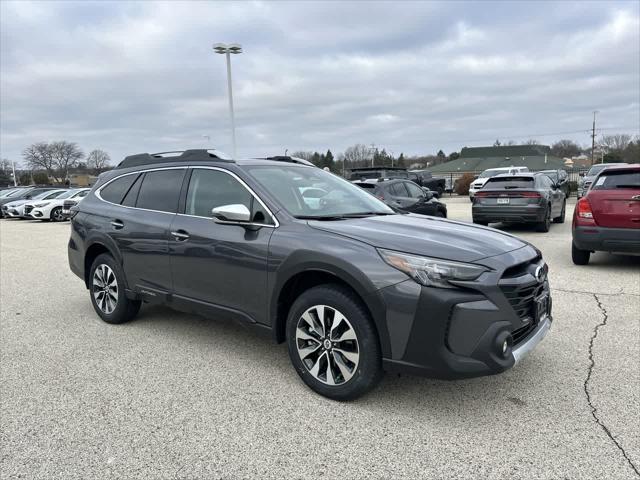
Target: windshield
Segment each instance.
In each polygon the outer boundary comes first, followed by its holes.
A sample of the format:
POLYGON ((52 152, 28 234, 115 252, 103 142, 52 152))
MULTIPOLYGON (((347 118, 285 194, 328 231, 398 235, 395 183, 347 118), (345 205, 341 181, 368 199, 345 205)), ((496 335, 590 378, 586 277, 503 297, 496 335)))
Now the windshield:
POLYGON ((551 178, 552 181, 557 182, 558 180, 558 174, 555 170, 554 172, 543 172, 544 174, 550 178, 551 178))
POLYGON ((51 191, 47 190, 33 197, 32 200, 47 199, 52 199, 57 197, 63 193, 64 193, 64 190, 58 191, 51 191))
POLYGON ((623 188, 632 189, 640 189, 640 172, 624 171, 612 171, 603 173, 592 187, 593 190, 602 190, 625 189, 623 188))
POLYGON ((78 192, 78 190, 68 190, 70 191, 65 191, 65 192, 56 198, 60 199, 64 199, 69 198, 78 192))
POLYGON ((0 193, 0 197, 9 197, 19 192, 24 189, 12 189, 10 190, 4 191, 0 193))
POLYGON ((486 170, 480 174, 478 178, 489 178, 495 176, 499 174, 502 174, 507 172, 507 170, 486 170))
POLYGON ((313 218, 394 214, 393 210, 377 199, 351 183, 335 175, 320 169, 311 167, 296 167, 254 166, 246 168, 250 175, 278 200, 287 212, 298 218, 313 218), (304 194, 309 191, 313 191, 313 195, 304 194), (321 197, 316 195, 322 193, 321 197))
POLYGON ((601 165, 595 165, 591 167, 587 174, 587 176, 592 177, 590 176, 595 176, 605 168, 609 165, 603 164, 599 164, 601 165))

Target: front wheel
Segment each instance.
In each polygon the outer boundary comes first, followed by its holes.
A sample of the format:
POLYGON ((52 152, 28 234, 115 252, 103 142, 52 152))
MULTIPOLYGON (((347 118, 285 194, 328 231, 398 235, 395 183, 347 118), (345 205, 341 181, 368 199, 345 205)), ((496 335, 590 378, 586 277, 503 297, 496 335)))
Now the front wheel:
POLYGON ((141 306, 141 301, 126 298, 124 276, 121 268, 115 260, 109 254, 102 254, 95 259, 90 270, 89 285, 91 301, 95 311, 103 321, 113 324, 120 324, 130 320, 136 316, 141 306))
POLYGON ((56 207, 51 211, 50 216, 50 220, 54 222, 60 222, 64 220, 64 217, 62 213, 62 207, 56 207))
POLYGON ((587 250, 583 250, 576 247, 575 243, 572 242, 572 260, 575 265, 586 265, 589 263, 590 257, 591 252, 587 250))
POLYGON ((484 226, 488 226, 489 222, 485 221, 475 220, 477 219, 473 218, 473 223, 479 225, 484 226))
POLYGON ((360 397, 375 387, 382 375, 381 352, 377 334, 371 318, 359 298, 350 290, 339 285, 328 284, 312 288, 299 296, 290 309, 286 328, 289 356, 296 371, 306 385, 319 394, 335 400, 350 400, 360 397))

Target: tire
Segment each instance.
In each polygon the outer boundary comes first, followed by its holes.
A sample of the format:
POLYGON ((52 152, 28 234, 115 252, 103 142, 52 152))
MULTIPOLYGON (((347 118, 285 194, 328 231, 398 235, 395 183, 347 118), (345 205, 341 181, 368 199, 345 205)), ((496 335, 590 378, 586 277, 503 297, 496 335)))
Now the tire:
POLYGON ((550 230, 551 220, 551 206, 549 205, 547 210, 545 214, 545 220, 542 221, 537 224, 537 231, 540 232, 547 232, 550 230))
POLYGON ((371 318, 360 300, 351 290, 336 284, 326 284, 309 289, 299 296, 292 305, 287 319, 286 332, 289 355, 295 370, 307 386, 320 395, 336 400, 344 401, 356 399, 374 388, 382 377, 382 359, 378 336, 371 318), (320 317, 324 318, 325 325, 319 322, 320 317), (324 335, 328 329, 330 335, 324 335))
POLYGON ((477 220, 474 217, 473 222, 473 223, 479 225, 484 226, 488 226, 489 222, 477 220))
POLYGON ((126 322, 134 318, 139 311, 142 303, 140 300, 131 300, 126 297, 124 276, 121 268, 111 255, 107 254, 101 254, 94 261, 90 269, 89 282, 89 289, 91 301, 95 311, 100 317, 104 321, 111 324, 118 324, 126 322), (106 283, 100 280, 106 278, 106 283), (106 295, 107 289, 111 295, 106 295), (115 282, 115 290, 113 287, 115 282))
POLYGON ((49 219, 54 222, 60 222, 64 220, 64 218, 62 214, 62 207, 54 207, 50 213, 49 219))
POLYGON ((553 222, 556 223, 561 224, 565 222, 566 204, 566 198, 563 202, 563 204, 560 216, 553 219, 553 222))
POLYGON ((439 187, 437 188, 438 198, 442 197, 443 193, 444 193, 444 189, 441 187, 439 187))
POLYGON ((576 247, 575 243, 572 242, 572 260, 575 265, 587 265, 589 262, 591 252, 587 250, 582 250, 576 247))

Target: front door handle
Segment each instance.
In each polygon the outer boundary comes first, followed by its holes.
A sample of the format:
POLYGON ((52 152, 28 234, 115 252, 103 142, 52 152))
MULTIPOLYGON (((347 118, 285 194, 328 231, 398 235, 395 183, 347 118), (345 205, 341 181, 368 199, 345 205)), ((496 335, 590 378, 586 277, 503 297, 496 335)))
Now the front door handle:
POLYGON ((115 219, 110 222, 113 228, 117 230, 120 229, 124 228, 124 224, 121 220, 115 219))
POLYGON ((178 230, 176 231, 172 231, 171 233, 175 238, 178 241, 186 241, 190 237, 188 233, 186 231, 182 230, 178 230))

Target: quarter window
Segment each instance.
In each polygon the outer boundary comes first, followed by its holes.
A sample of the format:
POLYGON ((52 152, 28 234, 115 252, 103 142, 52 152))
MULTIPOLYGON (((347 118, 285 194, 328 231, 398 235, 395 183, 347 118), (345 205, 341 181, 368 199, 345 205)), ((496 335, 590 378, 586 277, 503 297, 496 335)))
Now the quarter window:
POLYGON ((262 206, 248 190, 232 176, 219 170, 203 169, 194 169, 191 176, 186 201, 185 214, 204 217, 212 217, 212 210, 220 206, 238 204, 244 205, 251 213, 252 222, 272 224, 272 221, 262 206))
POLYGON ((120 204, 124 196, 136 179, 138 175, 126 175, 116 179, 111 182, 100 190, 100 195, 103 200, 113 203, 120 204))
POLYGON ((160 170, 148 172, 144 175, 135 207, 151 210, 173 213, 177 212, 179 197, 185 169, 171 169, 169 170, 160 170))

